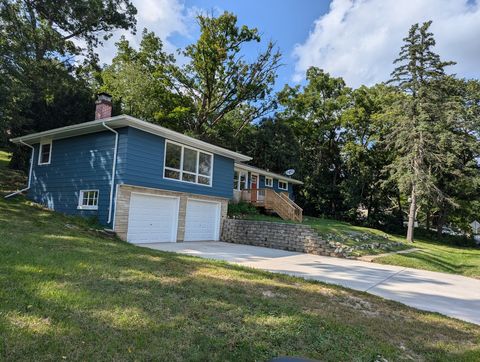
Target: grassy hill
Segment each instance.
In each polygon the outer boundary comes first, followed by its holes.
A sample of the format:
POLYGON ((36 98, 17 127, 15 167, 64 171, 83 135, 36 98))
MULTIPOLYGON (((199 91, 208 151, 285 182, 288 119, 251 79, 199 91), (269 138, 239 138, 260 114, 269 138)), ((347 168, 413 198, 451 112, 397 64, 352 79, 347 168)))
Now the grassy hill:
POLYGON ((0 199, 0 360, 10 361, 33 360, 156 360, 174 361, 195 360, 226 361, 230 360, 261 361, 280 355, 297 355, 328 361, 375 361, 383 357, 389 360, 480 361, 480 327, 432 313, 423 312, 367 294, 333 286, 197 258, 141 248, 103 235, 85 220, 48 211, 20 197, 10 200, 0 199))
MULTIPOLYGON (((374 244, 379 247, 359 249, 353 252, 355 256, 378 254, 394 251, 416 248, 418 251, 406 254, 399 254, 376 258, 375 262, 448 273, 461 274, 469 277, 480 278, 480 248, 471 246, 471 247, 453 245, 454 238, 445 236, 445 240, 438 240, 421 235, 416 237, 416 243, 406 243, 404 236, 389 234, 377 229, 352 225, 345 222, 334 220, 309 217, 305 217, 304 222, 316 230, 320 236, 330 241, 339 242, 346 246, 368 246, 374 244), (383 245, 388 246, 384 249, 383 245)), ((277 217, 258 214, 243 215, 243 217, 255 220, 278 222, 285 222, 277 217)))

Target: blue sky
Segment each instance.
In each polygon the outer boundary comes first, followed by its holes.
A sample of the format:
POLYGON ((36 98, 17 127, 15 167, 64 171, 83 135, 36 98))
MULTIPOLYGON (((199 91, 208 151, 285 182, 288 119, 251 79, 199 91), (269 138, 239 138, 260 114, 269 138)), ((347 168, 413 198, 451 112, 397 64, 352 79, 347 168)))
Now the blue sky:
MULTIPOLYGON (((370 85, 387 80, 393 68, 392 62, 397 55, 404 37, 413 23, 433 20, 432 30, 437 40, 436 50, 444 60, 453 60, 458 63, 450 71, 466 78, 480 77, 478 62, 480 51, 480 9, 476 0, 275 0, 132 0, 138 10, 138 35, 123 33, 134 45, 138 44, 140 31, 145 27, 153 31, 163 39, 167 50, 171 52, 195 41, 199 34, 195 19, 196 13, 208 11, 218 14, 229 10, 237 15, 239 24, 258 28, 264 41, 274 40, 282 52, 284 65, 279 72, 276 89, 281 89, 285 83, 294 84, 302 83, 306 70, 311 66, 317 66, 336 76, 343 77, 349 86, 357 87, 363 84, 370 85)), ((118 32, 99 52, 102 62, 109 63, 115 52, 114 42, 122 33, 118 32)), ((254 57, 264 45, 248 47, 246 52, 248 57, 254 57)))
MULTIPOLYGON (((329 1, 301 0, 294 1, 276 0, 223 0, 219 1, 205 0, 189 0, 184 3, 188 7, 194 7, 218 12, 229 11, 237 15, 239 24, 258 29, 262 37, 262 43, 249 50, 250 55, 255 55, 257 51, 265 48, 265 43, 271 40, 275 42, 283 55, 283 64, 278 73, 277 87, 283 87, 283 84, 291 82, 295 66, 295 62, 292 54, 295 44, 305 41, 316 19, 328 11, 329 1)), ((172 42, 181 44, 187 39, 178 37, 172 37, 172 42)))

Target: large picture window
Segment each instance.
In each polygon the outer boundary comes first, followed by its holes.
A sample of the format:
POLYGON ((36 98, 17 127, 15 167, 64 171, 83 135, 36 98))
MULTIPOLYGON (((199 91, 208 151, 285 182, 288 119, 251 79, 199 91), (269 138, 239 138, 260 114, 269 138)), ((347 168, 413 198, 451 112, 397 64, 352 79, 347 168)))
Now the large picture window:
POLYGON ((166 143, 165 158, 164 177, 170 179, 208 186, 212 186, 212 177, 213 155, 208 153, 168 141, 166 143))

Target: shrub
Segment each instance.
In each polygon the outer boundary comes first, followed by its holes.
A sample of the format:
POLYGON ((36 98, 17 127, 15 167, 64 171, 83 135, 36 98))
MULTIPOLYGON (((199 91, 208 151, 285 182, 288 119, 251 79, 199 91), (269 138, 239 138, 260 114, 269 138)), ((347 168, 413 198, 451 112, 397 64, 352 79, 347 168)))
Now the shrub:
POLYGON ((258 214, 258 210, 255 206, 251 204, 246 202, 242 202, 236 203, 231 202, 228 206, 228 216, 232 217, 233 216, 249 215, 258 214))
POLYGON ((440 238, 437 235, 436 231, 431 231, 433 230, 428 231, 422 228, 415 228, 415 236, 422 237, 435 241, 441 244, 449 245, 453 246, 470 247, 475 247, 477 246, 474 240, 468 236, 454 235, 443 234, 440 238))

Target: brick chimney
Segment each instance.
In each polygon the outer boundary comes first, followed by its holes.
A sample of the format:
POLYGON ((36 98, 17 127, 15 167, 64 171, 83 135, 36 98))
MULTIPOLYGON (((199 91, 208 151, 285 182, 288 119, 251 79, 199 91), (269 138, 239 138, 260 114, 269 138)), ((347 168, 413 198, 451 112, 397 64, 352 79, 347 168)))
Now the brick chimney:
POLYGON ((96 102, 95 119, 97 120, 111 117, 112 113, 112 97, 108 94, 103 92, 98 94, 98 97, 96 102))

